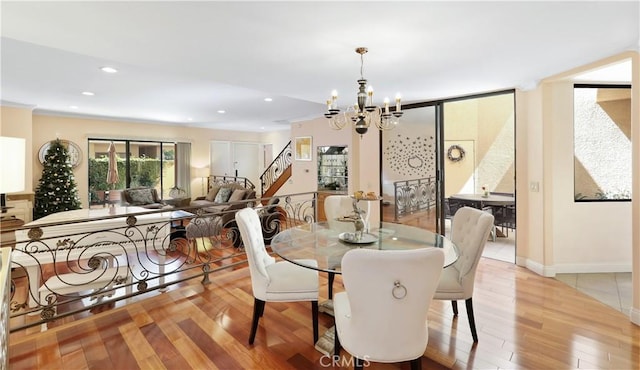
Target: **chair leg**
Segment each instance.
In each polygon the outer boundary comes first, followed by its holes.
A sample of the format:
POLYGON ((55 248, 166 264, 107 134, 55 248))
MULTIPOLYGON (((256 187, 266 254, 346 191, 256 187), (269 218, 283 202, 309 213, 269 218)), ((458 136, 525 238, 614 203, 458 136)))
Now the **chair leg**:
POLYGON ((478 342, 477 332, 476 329, 474 315, 473 311, 472 298, 470 298, 465 301, 468 317, 468 319, 472 335, 474 342, 478 342))
POLYGON ((332 299, 333 295, 333 286, 335 275, 335 273, 331 272, 328 275, 328 299, 332 299))
POLYGON ((250 336, 249 340, 249 344, 253 344, 257 330, 259 320, 264 310, 265 302, 256 298, 254 298, 254 304, 253 319, 250 336))
POLYGON ((416 358, 418 359, 411 360, 410 365, 411 370, 421 370, 421 357, 416 358))
POLYGON ((340 352, 341 348, 341 346, 338 335, 337 329, 334 324, 333 331, 334 329, 334 357, 335 359, 339 359, 340 352))
POLYGON ((318 301, 312 301, 312 313, 313 333, 313 340, 314 346, 318 339, 319 335, 318 330, 318 301))
POLYGON ((263 301, 262 305, 260 305, 259 317, 263 317, 265 305, 265 302, 263 301))
POLYGON ((456 316, 458 315, 458 312, 457 301, 453 300, 455 301, 451 301, 453 312, 455 317, 456 316))

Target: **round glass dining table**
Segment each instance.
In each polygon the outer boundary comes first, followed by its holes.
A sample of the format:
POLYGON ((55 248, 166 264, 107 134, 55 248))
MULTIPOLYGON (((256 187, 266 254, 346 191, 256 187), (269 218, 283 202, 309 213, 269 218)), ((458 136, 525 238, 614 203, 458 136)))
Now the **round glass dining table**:
POLYGON ((356 241, 347 234, 344 229, 338 230, 329 228, 328 223, 324 222, 304 224, 285 230, 276 235, 271 242, 271 247, 274 252, 283 259, 300 266, 327 272, 341 274, 340 266, 342 258, 346 252, 355 248, 362 248, 382 250, 400 250, 417 249, 433 247, 443 249, 445 257, 443 268, 453 264, 458 258, 458 249, 451 240, 443 236, 421 228, 399 224, 383 222, 380 228, 373 229, 364 235, 361 240, 356 241), (304 263, 304 259, 317 261, 317 266, 304 263))

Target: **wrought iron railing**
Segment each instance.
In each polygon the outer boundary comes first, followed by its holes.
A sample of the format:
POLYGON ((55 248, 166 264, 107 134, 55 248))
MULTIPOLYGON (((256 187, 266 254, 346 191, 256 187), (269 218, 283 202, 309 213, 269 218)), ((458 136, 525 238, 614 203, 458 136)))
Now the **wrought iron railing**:
POLYGON ((317 193, 302 193, 282 196, 275 199, 266 198, 229 203, 230 210, 214 212, 206 207, 189 207, 118 214, 118 208, 99 209, 101 216, 59 222, 31 223, 16 229, 16 241, 9 244, 3 241, 2 247, 16 246, 12 252, 12 292, 10 302, 3 302, 2 309, 11 311, 9 327, 12 332, 49 323, 100 306, 128 300, 136 296, 160 292, 191 279, 200 278, 203 285, 209 283, 213 272, 246 264, 246 257, 234 213, 250 204, 258 206, 264 237, 267 245, 280 230, 315 221, 316 215, 317 193))
POLYGON ((395 206, 395 220, 398 221, 400 217, 418 211, 428 210, 435 206, 436 202, 436 184, 435 177, 430 177, 426 178, 422 178, 399 181, 394 182, 395 206))
POLYGON ((261 181, 261 194, 264 194, 267 189, 269 189, 291 164, 292 162, 292 154, 291 141, 290 140, 286 146, 283 149, 276 157, 266 169, 260 177, 261 181))
POLYGON ((231 176, 223 175, 210 175, 207 179, 207 189, 209 189, 214 185, 221 185, 231 183, 237 183, 241 185, 247 189, 255 189, 255 185, 246 177, 231 176))

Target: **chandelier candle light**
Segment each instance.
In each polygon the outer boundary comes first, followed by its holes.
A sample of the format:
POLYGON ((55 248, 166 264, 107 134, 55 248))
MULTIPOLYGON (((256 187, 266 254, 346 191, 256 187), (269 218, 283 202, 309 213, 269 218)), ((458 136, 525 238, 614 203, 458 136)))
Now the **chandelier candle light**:
POLYGON ((353 106, 348 106, 342 114, 340 110, 337 106, 337 90, 332 90, 331 100, 327 100, 327 112, 325 116, 329 121, 330 127, 337 130, 343 129, 347 122, 351 120, 354 124, 355 131, 362 136, 368 131, 371 121, 373 121, 379 130, 388 130, 392 129, 399 123, 399 119, 404 114, 401 110, 401 98, 398 93, 395 98, 396 103, 394 112, 389 112, 389 107, 390 99, 384 98, 384 110, 373 104, 373 89, 371 85, 367 86, 367 81, 363 76, 363 55, 369 50, 365 47, 359 47, 354 50, 361 56, 361 66, 360 70, 361 78, 357 81, 359 85, 359 90, 357 96, 357 103, 353 106))

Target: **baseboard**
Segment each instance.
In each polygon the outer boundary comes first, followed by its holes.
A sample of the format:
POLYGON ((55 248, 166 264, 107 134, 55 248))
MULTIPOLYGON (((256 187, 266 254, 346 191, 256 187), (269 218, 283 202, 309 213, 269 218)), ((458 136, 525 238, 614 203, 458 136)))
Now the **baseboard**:
POLYGON ((549 277, 553 277, 557 274, 564 273, 621 273, 632 272, 632 266, 629 264, 558 264, 551 266, 547 266, 523 257, 516 257, 516 264, 519 266, 524 267, 542 276, 549 277))
POLYGON ((623 263, 625 264, 557 264, 554 266, 557 273, 611 273, 632 272, 632 268, 631 264, 623 263))
POLYGON ((524 267, 534 272, 539 275, 546 277, 555 277, 556 272, 553 266, 546 266, 539 263, 523 257, 516 257, 516 265, 524 267))
POLYGON ((632 307, 630 311, 630 321, 636 325, 640 326, 640 309, 639 309, 632 307))

